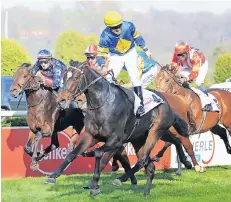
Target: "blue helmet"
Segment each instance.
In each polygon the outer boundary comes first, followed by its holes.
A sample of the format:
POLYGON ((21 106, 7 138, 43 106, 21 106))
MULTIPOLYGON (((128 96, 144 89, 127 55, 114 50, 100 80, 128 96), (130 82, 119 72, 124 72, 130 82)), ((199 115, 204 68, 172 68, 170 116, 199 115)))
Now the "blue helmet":
POLYGON ((44 49, 42 50, 40 50, 37 56, 37 59, 51 59, 52 57, 52 55, 48 50, 44 49))

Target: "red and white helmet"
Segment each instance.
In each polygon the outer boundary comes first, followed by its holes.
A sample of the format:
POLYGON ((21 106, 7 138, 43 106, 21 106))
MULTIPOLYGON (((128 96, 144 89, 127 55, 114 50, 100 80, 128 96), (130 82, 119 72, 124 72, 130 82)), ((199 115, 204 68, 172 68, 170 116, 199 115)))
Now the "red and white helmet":
POLYGON ((85 51, 86 58, 87 57, 93 57, 91 56, 95 57, 97 54, 97 46, 95 45, 89 45, 85 51))
POLYGON ((176 55, 181 54, 188 52, 190 48, 187 42, 180 40, 182 41, 177 42, 175 46, 175 53, 176 55))

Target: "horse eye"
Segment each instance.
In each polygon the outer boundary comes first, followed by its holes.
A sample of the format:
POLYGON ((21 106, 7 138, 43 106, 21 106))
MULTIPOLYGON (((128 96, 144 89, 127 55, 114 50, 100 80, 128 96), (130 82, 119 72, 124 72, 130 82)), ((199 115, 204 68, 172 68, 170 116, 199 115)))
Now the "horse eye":
POLYGON ((24 78, 27 78, 27 75, 24 75, 24 78))
POLYGON ((166 82, 169 82, 169 79, 166 79, 166 82))

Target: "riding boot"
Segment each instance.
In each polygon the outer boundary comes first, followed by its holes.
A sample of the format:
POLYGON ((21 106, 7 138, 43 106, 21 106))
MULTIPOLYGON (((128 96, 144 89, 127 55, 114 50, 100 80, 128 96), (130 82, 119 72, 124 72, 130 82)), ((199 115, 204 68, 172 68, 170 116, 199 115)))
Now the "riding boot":
MULTIPOLYGON (((210 104, 205 105, 203 109, 203 111, 212 111, 213 109, 211 102, 210 104)), ((205 88, 203 84, 202 83, 199 87, 199 88, 202 92, 208 96, 209 96, 207 89, 205 88)))
POLYGON ((208 96, 209 96, 208 93, 208 92, 204 85, 202 83, 199 87, 199 88, 202 92, 208 96))
POLYGON ((141 86, 138 86, 134 87, 134 90, 136 94, 140 99, 141 100, 140 105, 138 108, 136 115, 139 116, 142 114, 146 113, 145 112, 143 101, 142 87, 141 86))

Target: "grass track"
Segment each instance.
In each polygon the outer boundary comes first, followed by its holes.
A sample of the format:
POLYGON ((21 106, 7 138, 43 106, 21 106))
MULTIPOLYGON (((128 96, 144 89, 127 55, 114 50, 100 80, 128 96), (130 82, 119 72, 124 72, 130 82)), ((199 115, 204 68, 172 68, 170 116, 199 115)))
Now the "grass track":
POLYGON ((193 170, 184 170, 181 177, 176 176, 174 172, 170 171, 167 172, 157 171, 153 184, 150 196, 146 197, 143 196, 143 190, 146 180, 146 178, 142 172, 137 173, 138 185, 136 186, 131 186, 129 181, 125 183, 120 187, 114 187, 111 183, 120 173, 102 173, 100 182, 101 188, 101 194, 93 198, 89 196, 89 191, 82 188, 82 187, 92 176, 92 174, 61 176, 57 181, 57 185, 44 185, 45 177, 37 178, 11 179, 6 179, 2 180, 2 202, 54 202, 58 201, 65 202, 69 202, 74 201, 79 202, 98 201, 103 202, 114 201, 119 202, 124 201, 128 202, 132 201, 137 202, 166 202, 220 202, 231 202, 231 166, 222 166, 218 167, 208 168, 206 173, 200 174, 195 173, 193 170))

